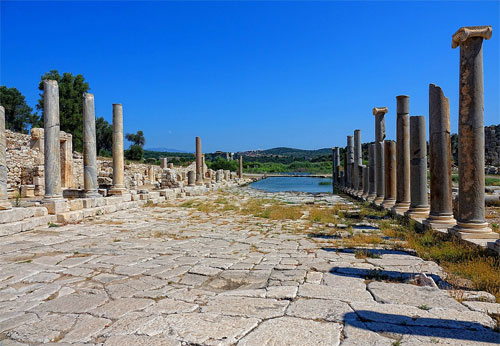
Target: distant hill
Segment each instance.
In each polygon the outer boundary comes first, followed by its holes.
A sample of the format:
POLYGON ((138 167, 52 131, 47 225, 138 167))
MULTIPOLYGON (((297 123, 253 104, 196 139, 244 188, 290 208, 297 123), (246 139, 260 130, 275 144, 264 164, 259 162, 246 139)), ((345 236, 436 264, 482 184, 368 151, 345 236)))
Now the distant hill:
POLYGON ((242 155, 248 157, 276 156, 281 157, 304 158, 309 159, 313 158, 327 155, 331 155, 331 148, 325 148, 314 150, 306 150, 293 148, 283 147, 271 148, 273 149, 251 151, 241 152, 237 154, 242 155))
POLYGON ((177 149, 167 148, 161 147, 159 148, 145 148, 145 150, 158 152, 175 153, 190 153, 187 151, 177 149))

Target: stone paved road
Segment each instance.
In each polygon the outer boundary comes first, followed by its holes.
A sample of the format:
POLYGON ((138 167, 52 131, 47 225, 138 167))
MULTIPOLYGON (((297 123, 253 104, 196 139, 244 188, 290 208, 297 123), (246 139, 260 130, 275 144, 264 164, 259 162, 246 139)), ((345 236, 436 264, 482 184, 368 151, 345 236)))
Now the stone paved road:
MULTIPOLYGON (((335 251, 296 231, 301 220, 276 221, 241 215, 231 211, 210 214, 177 205, 145 208, 107 215, 79 224, 40 229, 0 239, 0 345, 19 345, 48 343, 88 345, 318 345, 423 345, 437 344, 462 345, 499 344, 499 334, 491 330, 497 324, 486 314, 471 310, 450 297, 446 291, 399 282, 365 281, 364 274, 367 270, 381 269, 391 273, 417 272, 440 273, 439 266, 403 252, 386 251, 377 259, 357 259, 353 253, 335 251)), ((212 200, 217 197, 213 194, 197 199, 212 200)))

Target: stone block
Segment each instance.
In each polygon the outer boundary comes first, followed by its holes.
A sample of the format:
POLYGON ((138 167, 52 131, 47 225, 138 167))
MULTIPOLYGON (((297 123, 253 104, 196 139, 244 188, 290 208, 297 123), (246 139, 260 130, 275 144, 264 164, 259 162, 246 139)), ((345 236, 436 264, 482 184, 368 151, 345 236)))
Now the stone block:
POLYGON ((23 224, 21 220, 17 222, 10 223, 6 224, 2 224, 0 228, 0 236, 3 236, 10 235, 22 232, 23 224))
POLYGON ((78 210, 74 211, 71 211, 57 214, 57 222, 62 223, 73 223, 81 221, 84 217, 84 214, 82 210, 78 210))
POLYGON ((58 214, 64 212, 66 212, 68 209, 67 201, 63 199, 58 199, 60 200, 53 200, 43 201, 43 206, 47 208, 49 214, 58 214))
POLYGON ((35 195, 35 185, 21 185, 21 196, 24 198, 34 197, 35 195))
POLYGON ((68 200, 69 204, 69 207, 71 211, 83 209, 83 204, 84 206, 83 200, 79 199, 68 200))

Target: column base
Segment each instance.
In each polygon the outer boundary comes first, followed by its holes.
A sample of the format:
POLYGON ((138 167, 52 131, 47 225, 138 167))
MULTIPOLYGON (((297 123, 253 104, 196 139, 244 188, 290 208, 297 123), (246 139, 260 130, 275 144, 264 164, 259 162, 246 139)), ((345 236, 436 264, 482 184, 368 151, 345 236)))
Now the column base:
POLYGON ((490 229, 487 222, 481 223, 459 222, 458 220, 456 226, 448 229, 449 233, 453 234, 462 239, 499 239, 500 235, 490 229))
POLYGON ((103 196, 96 191, 87 191, 89 192, 85 192, 84 195, 85 198, 100 198, 103 196))
POLYGON ((370 202, 374 202, 374 201, 376 198, 376 194, 368 194, 368 197, 367 195, 366 201, 370 202))
POLYGON ((390 209, 394 206, 396 201, 394 200, 396 199, 384 199, 384 200, 381 205, 383 208, 390 209))
POLYGON ((112 187, 108 192, 109 195, 123 195, 127 193, 127 189, 123 187, 112 187))
POLYGON ((399 215, 403 215, 409 210, 410 204, 409 202, 396 202, 396 203, 391 209, 392 212, 399 215))
POLYGON ((360 197, 364 200, 366 201, 369 195, 368 192, 364 192, 366 193, 363 193, 360 197))
POLYGON ((4 201, 0 201, 0 210, 7 210, 12 209, 12 204, 7 200, 2 200, 4 201))
POLYGON ((404 214, 408 217, 414 220, 420 220, 428 218, 430 210, 430 208, 428 207, 414 207, 416 208, 411 208, 404 214))
POLYGON ((47 208, 49 214, 55 215, 56 214, 64 212, 68 210, 68 207, 67 200, 61 197, 57 196, 58 197, 44 197, 41 202, 43 206, 47 208))
POLYGON ((378 206, 382 206, 380 205, 382 204, 384 200, 384 196, 377 196, 373 201, 374 204, 378 206))
POLYGON ((456 225, 456 221, 453 217, 452 215, 429 215, 429 217, 423 221, 424 225, 437 230, 447 229, 456 225))

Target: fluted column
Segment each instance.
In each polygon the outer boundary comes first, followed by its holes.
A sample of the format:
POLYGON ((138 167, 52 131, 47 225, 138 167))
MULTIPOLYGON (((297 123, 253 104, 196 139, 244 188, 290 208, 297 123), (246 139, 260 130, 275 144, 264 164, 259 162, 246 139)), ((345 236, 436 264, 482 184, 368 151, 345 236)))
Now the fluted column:
POLYGON ((374 107, 373 110, 373 114, 375 117, 375 139, 376 153, 375 151, 376 165, 375 163, 376 170, 375 175, 377 196, 373 202, 377 205, 379 205, 383 202, 385 193, 384 174, 384 142, 386 134, 385 127, 385 115, 388 111, 388 107, 374 107))
POLYGON ((410 116, 410 177, 411 185, 410 189, 411 195, 411 201, 409 210, 405 213, 410 217, 416 219, 424 219, 428 217, 429 209, 427 191, 427 146, 425 126, 425 116, 410 116))
POLYGON ((360 177, 360 165, 362 165, 362 159, 361 136, 361 131, 358 129, 354 131, 354 163, 353 174, 354 176, 353 187, 354 185, 353 192, 354 195, 360 195, 362 192, 362 182, 359 177, 360 177))
POLYGON ((84 167, 84 188, 86 197, 102 197, 98 192, 97 171, 96 135, 95 116, 94 95, 87 93, 83 95, 83 145, 84 167))
POLYGON ((45 189, 44 202, 48 202, 55 199, 62 199, 61 182, 60 149, 60 131, 59 108, 59 91, 57 81, 51 80, 43 80, 44 90, 44 154, 45 156, 44 161, 45 189))
POLYGON ((441 88, 433 84, 429 84, 429 147, 430 151, 429 155, 430 177, 430 215, 423 223, 435 229, 443 228, 447 228, 456 224, 453 214, 452 193, 452 174, 451 151, 451 139, 449 105, 449 100, 445 97, 441 88))
POLYGON ((5 110, 3 106, 0 106, 0 210, 6 210, 12 208, 12 204, 8 201, 7 184, 7 173, 6 150, 6 142, 5 119, 5 110))
POLYGON ((382 204, 383 207, 389 209, 395 205, 396 199, 396 142, 389 140, 384 140, 384 147, 385 179, 384 183, 385 187, 385 191, 384 200, 382 204))
POLYGON ((483 40, 492 37, 492 26, 480 26, 478 27, 462 27, 452 36, 452 48, 460 47, 459 107, 459 133, 458 137, 459 187, 457 225, 452 230, 462 238, 474 238, 493 239, 498 238, 498 234, 491 231, 485 218, 485 184, 484 159, 485 149, 484 126, 484 98, 483 65, 483 40))
POLYGON ((373 143, 369 145, 369 160, 368 181, 369 183, 367 201, 371 202, 375 200, 376 196, 376 186, 375 173, 376 169, 375 152, 375 143, 374 145, 373 143))
POLYGON ((195 142, 195 146, 196 150, 195 155, 196 178, 195 179, 197 184, 200 184, 202 180, 202 162, 201 141, 200 137, 196 137, 195 142))
POLYGON ((109 194, 114 195, 120 195, 125 193, 126 189, 124 183, 124 158, 123 135, 123 109, 122 104, 113 104, 113 141, 112 145, 113 167, 113 187, 110 189, 109 194))
POLYGON ((404 95, 396 96, 397 102, 397 132, 396 155, 397 188, 396 197, 396 203, 392 209, 395 213, 404 213, 409 209, 410 203, 410 141, 409 108, 409 96, 404 95))

